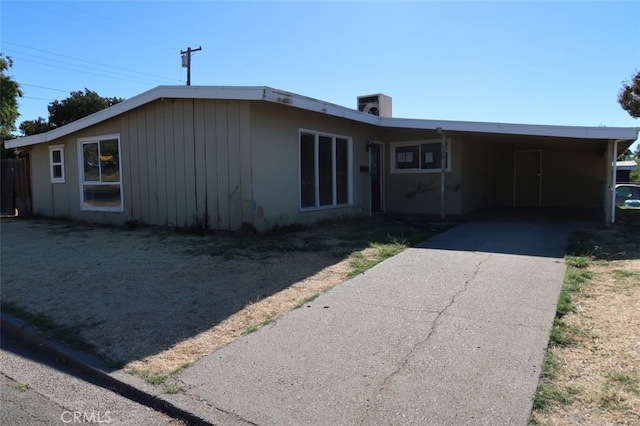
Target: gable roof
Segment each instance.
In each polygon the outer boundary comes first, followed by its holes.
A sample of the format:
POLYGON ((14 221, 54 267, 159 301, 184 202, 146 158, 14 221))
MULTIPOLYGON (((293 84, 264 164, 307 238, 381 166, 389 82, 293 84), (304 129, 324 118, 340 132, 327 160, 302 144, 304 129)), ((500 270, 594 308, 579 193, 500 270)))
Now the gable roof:
POLYGON ((5 141, 6 148, 18 148, 42 143, 46 143, 104 121, 156 100, 166 98, 199 99, 244 100, 272 102, 306 110, 388 128, 401 128, 433 130, 440 128, 444 131, 448 131, 556 137, 633 141, 637 139, 640 128, 561 126, 499 123, 416 119, 381 117, 323 101, 263 86, 158 86, 106 109, 45 133, 5 141))

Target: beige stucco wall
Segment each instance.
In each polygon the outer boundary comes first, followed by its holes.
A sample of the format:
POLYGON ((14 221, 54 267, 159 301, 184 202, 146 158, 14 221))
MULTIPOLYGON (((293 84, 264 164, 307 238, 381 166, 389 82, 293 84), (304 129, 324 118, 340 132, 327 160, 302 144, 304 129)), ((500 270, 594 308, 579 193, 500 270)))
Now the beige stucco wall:
POLYGON ((253 223, 258 229, 265 229, 277 225, 295 223, 309 224, 321 220, 344 216, 369 215, 369 173, 360 171, 360 166, 368 166, 369 158, 366 149, 367 139, 375 139, 378 128, 340 118, 320 115, 286 106, 255 103, 252 106, 252 116, 251 137, 253 141, 252 150, 254 182, 253 187, 254 200, 253 223), (299 149, 299 134, 301 129, 311 131, 352 138, 353 201, 351 205, 342 207, 301 210, 300 206, 299 149))
MULTIPOLYGON (((36 214, 95 222, 119 224, 132 221, 155 225, 185 227, 206 224, 211 229, 239 229, 244 222, 261 229, 293 223, 309 223, 338 217, 370 214, 369 154, 366 149, 367 140, 383 143, 384 211, 389 213, 440 214, 440 173, 391 173, 392 144, 396 142, 437 140, 441 137, 435 131, 406 129, 387 129, 273 103, 243 101, 163 99, 158 100, 99 124, 51 142, 55 145, 64 144, 66 183, 50 183, 48 144, 40 144, 31 148, 33 207, 36 214), (348 206, 304 210, 300 208, 299 137, 300 129, 352 138, 352 203, 348 206), (80 206, 78 138, 120 134, 124 212, 81 211, 80 206)), ((513 207, 514 153, 517 149, 542 151, 542 207, 604 208, 603 196, 606 192, 606 141, 505 137, 496 139, 461 133, 446 134, 450 142, 451 169, 446 174, 446 214, 451 215, 463 214, 494 206, 513 207)))
POLYGON ((156 101, 104 122, 52 142, 52 145, 64 144, 66 183, 50 184, 48 144, 35 145, 30 152, 33 169, 33 206, 35 214, 104 223, 122 224, 128 221, 138 221, 145 224, 184 227, 207 224, 211 229, 239 229, 244 222, 262 229, 293 223, 313 223, 319 220, 369 213, 369 174, 359 171, 359 166, 368 166, 367 140, 375 137, 376 128, 335 117, 323 116, 285 106, 245 101, 235 101, 166 99, 156 101), (299 184, 299 129, 323 132, 352 138, 353 203, 345 207, 301 211, 300 207, 299 184), (78 154, 78 138, 119 133, 120 139, 124 212, 81 211, 78 154))
MULTIPOLYGON (((398 142, 436 140, 441 137, 434 131, 402 129, 390 129, 386 136, 387 142, 385 151, 386 185, 386 212, 393 213, 424 214, 439 214, 441 210, 440 198, 441 190, 441 174, 437 172, 393 173, 391 167, 393 161, 392 148, 393 143, 398 142)), ((461 180, 462 176, 461 153, 461 144, 455 139, 450 138, 450 146, 451 166, 445 177, 445 188, 446 214, 459 214, 461 210, 461 180)))

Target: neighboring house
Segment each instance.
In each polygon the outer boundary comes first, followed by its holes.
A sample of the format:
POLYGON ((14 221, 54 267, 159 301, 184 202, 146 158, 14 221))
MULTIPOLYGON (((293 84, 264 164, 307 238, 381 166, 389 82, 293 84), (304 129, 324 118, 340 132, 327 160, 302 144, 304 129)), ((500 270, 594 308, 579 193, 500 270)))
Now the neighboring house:
POLYGON ((631 171, 638 169, 638 164, 632 160, 626 161, 616 161, 616 183, 631 183, 630 176, 631 171))
POLYGON ((161 86, 50 132, 7 141, 7 148, 29 148, 32 174, 32 206, 35 214, 119 225, 128 221, 181 227, 204 226, 215 229, 239 229, 244 222, 264 231, 277 224, 310 223, 327 218, 382 213, 437 214, 460 215, 492 207, 537 207, 595 209, 607 220, 612 220, 613 159, 637 140, 639 128, 571 127, 391 118, 391 99, 380 94, 360 98, 359 111, 267 87, 233 87, 161 86), (446 173, 440 171, 442 157, 446 159, 446 173), (443 187, 445 206, 441 204, 443 187))

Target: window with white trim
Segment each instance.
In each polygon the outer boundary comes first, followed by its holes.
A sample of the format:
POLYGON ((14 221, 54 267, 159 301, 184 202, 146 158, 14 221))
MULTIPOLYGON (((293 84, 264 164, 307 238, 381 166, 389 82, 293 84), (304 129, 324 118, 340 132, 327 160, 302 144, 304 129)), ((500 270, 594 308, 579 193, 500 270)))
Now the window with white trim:
POLYGON ((48 147, 49 149, 50 175, 51 179, 51 183, 65 183, 64 151, 64 145, 53 145, 48 147))
POLYGON ((122 180, 120 150, 120 138, 118 134, 79 139, 78 143, 80 179, 81 205, 81 210, 106 211, 123 211, 122 180))
MULTIPOLYGON (((442 143, 440 139, 432 140, 405 142, 391 143, 391 173, 417 173, 440 172, 441 168, 442 150, 442 143)), ((451 171, 450 141, 447 139, 445 149, 448 154, 446 157, 446 171, 451 171)))
POLYGON ((300 132, 300 205, 302 209, 333 207, 352 204, 352 138, 319 133, 305 130, 300 132))

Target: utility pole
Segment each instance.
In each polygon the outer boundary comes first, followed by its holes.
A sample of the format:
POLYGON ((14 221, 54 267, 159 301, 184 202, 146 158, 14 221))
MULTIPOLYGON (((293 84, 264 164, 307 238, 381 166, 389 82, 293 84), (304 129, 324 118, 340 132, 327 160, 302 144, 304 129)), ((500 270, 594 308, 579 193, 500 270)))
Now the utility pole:
POLYGON ((191 85, 191 57, 192 53, 198 51, 202 50, 201 46, 195 49, 191 49, 189 46, 186 51, 182 51, 180 52, 182 56, 182 67, 186 67, 187 69, 187 80, 186 85, 189 86, 191 85))

